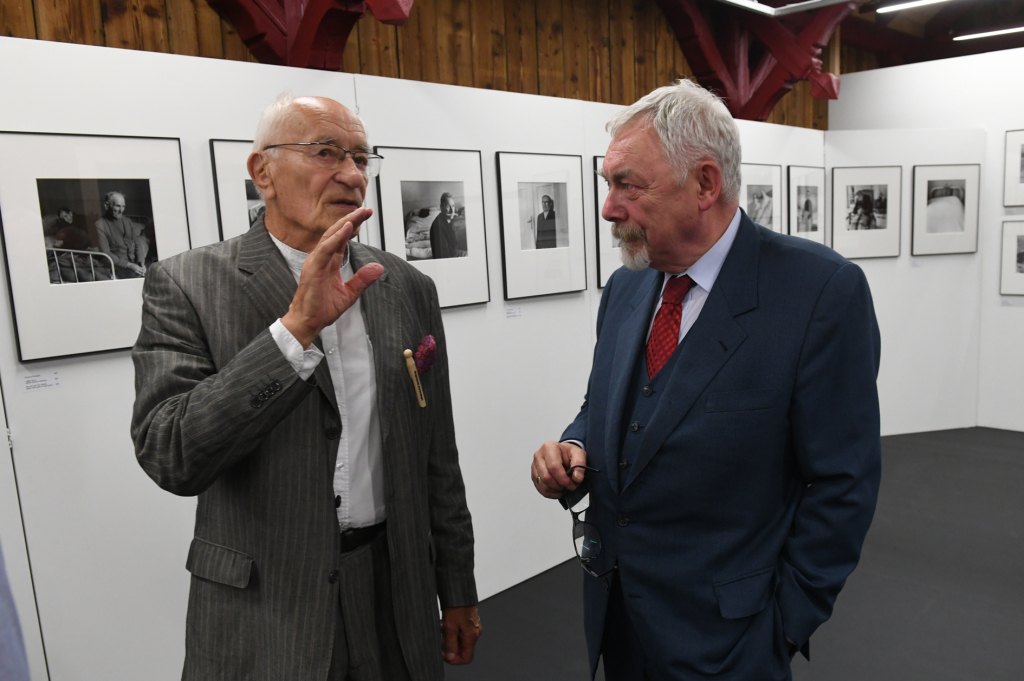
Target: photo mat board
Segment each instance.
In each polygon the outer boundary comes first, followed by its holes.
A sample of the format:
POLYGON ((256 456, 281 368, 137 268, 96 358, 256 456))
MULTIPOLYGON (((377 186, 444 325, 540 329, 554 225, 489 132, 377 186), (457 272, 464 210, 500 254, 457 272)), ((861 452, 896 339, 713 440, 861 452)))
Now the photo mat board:
POLYGON ((503 267, 504 295, 506 300, 585 290, 587 285, 582 182, 582 156, 504 152, 497 152, 496 157, 499 191, 499 208, 503 267))
POLYGON ((404 259, 434 280, 441 308, 490 302, 485 226, 481 152, 475 151, 390 147, 376 147, 374 151, 384 157, 377 180, 377 190, 382 248, 404 259))
POLYGON ((0 132, 0 178, 0 224, 20 362, 131 348, 140 331, 143 278, 139 274, 158 257, 163 259, 191 248, 179 140, 175 138, 72 135, 41 133, 0 132))
POLYGON ((832 169, 832 248, 847 258, 897 257, 900 253, 901 209, 901 188, 902 166, 885 166, 881 167, 852 167, 832 169))
POLYGON ((247 167, 247 160, 252 151, 253 141, 237 140, 209 139, 213 175, 219 234, 222 241, 244 234, 255 221, 261 211, 265 209, 265 202, 250 178, 247 167))
POLYGON ((598 287, 603 288, 611 274, 617 269, 622 266, 621 251, 618 240, 611 234, 612 223, 603 219, 602 210, 609 192, 609 185, 599 173, 603 165, 604 156, 594 156, 595 201, 595 220, 597 240, 597 255, 598 287))
POLYGON ((1024 130, 1012 130, 1006 132, 1005 145, 1004 194, 1004 206, 1024 206, 1024 130))
POLYGON ((821 244, 825 244, 825 169, 821 167, 788 166, 788 234, 798 236, 821 244))
POLYGON ((785 233, 786 230, 782 223, 782 176, 781 165, 752 164, 744 163, 741 167, 740 205, 752 221, 776 232, 785 233))
POLYGON ((980 184, 980 165, 976 164, 961 165, 922 165, 913 167, 913 210, 911 254, 915 256, 977 252, 978 241, 979 192, 980 184))
POLYGON ((1000 291, 1001 295, 1019 295, 1024 296, 1024 221, 1004 221, 1003 226, 1001 280, 1000 291))

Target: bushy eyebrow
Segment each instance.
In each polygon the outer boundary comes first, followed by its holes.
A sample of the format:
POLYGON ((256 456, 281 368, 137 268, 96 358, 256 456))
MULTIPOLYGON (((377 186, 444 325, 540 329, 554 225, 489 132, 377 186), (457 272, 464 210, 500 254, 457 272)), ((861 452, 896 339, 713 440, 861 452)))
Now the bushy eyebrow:
MULTIPOLYGON (((370 153, 371 149, 367 143, 359 143, 351 150, 356 152, 370 153)), ((318 143, 327 143, 341 147, 341 146, 335 138, 327 136, 329 137, 323 137, 317 140, 318 143)))
POLYGON ((614 173, 613 172, 610 178, 604 171, 603 167, 595 171, 596 174, 607 182, 627 180, 633 176, 633 171, 627 168, 618 171, 614 173))

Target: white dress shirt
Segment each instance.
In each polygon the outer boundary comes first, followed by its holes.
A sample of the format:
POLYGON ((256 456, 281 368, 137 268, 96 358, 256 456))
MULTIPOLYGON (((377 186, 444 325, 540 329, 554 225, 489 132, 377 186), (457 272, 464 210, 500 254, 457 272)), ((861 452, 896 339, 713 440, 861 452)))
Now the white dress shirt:
MULTIPOLYGON (((340 500, 337 516, 341 531, 373 525, 386 519, 381 432, 377 404, 377 392, 372 344, 367 334, 360 299, 354 303, 334 324, 324 328, 320 335, 324 349, 322 353, 313 343, 305 351, 279 319, 270 327, 270 332, 285 357, 303 380, 307 380, 325 355, 339 409, 342 425, 333 480, 334 493, 340 500)), ((292 248, 270 235, 298 282, 307 253, 292 248)), ((340 272, 346 281, 352 278, 353 271, 347 250, 340 272)))

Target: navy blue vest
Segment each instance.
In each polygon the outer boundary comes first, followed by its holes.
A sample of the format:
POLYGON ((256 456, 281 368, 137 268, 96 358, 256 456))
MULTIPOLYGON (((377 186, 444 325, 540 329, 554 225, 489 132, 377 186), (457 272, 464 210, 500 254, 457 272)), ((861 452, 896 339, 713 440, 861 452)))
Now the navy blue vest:
POLYGON ((649 378, 646 362, 646 344, 638 355, 626 397, 620 444, 620 459, 618 463, 618 476, 620 493, 629 475, 630 468, 636 460, 640 442, 662 395, 684 343, 680 343, 653 380, 649 378))

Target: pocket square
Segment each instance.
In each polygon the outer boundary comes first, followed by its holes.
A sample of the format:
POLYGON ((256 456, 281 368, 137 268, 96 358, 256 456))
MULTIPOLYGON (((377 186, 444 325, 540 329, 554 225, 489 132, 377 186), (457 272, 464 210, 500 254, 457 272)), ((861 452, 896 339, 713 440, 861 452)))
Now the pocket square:
POLYGON ((418 374, 422 375, 431 368, 434 362, 436 354, 436 341, 432 335, 427 335, 420 343, 414 354, 415 362, 418 374))

